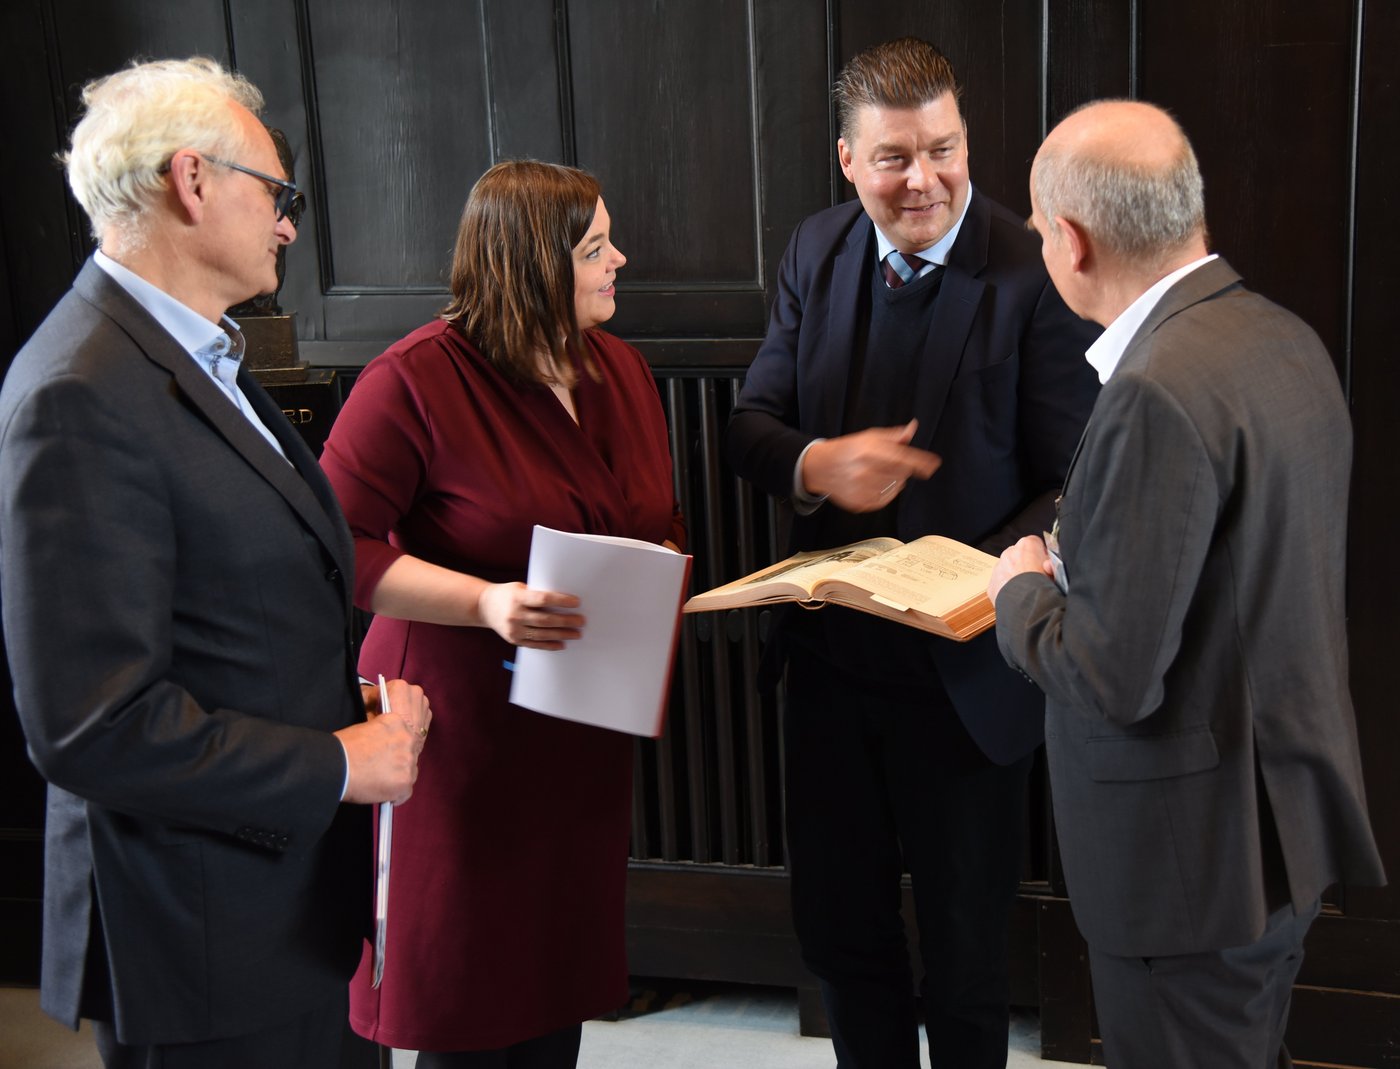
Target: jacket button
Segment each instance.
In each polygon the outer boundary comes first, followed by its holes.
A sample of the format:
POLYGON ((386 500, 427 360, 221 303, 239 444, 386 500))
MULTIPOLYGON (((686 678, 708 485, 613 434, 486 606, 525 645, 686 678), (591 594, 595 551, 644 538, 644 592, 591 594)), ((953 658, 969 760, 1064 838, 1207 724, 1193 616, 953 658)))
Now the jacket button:
POLYGON ((331 568, 325 575, 326 580, 330 582, 337 582, 341 577, 341 571, 337 568, 331 568))

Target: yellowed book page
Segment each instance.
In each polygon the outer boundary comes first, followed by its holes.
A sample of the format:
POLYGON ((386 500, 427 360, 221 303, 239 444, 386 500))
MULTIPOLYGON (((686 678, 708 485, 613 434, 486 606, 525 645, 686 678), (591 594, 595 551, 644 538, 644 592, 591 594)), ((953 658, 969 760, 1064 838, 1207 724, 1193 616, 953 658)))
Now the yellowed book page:
POLYGON ((754 587, 779 579, 799 586, 810 592, 822 581, 879 555, 897 550, 901 544, 895 539, 877 538, 830 550, 800 554, 736 584, 741 588, 754 587))
POLYGON ((934 616, 942 617, 985 591, 996 558, 950 539, 934 536, 925 537, 866 561, 840 576, 841 581, 864 589, 892 608, 911 609, 934 616))
POLYGON ((877 538, 828 550, 804 552, 740 579, 695 596, 686 605, 686 611, 701 610, 721 600, 729 604, 757 604, 776 595, 809 598, 814 587, 823 580, 877 555, 901 547, 897 539, 877 538), (798 589, 790 595, 780 587, 789 585, 798 589), (779 588, 774 590, 762 590, 769 585, 779 588))

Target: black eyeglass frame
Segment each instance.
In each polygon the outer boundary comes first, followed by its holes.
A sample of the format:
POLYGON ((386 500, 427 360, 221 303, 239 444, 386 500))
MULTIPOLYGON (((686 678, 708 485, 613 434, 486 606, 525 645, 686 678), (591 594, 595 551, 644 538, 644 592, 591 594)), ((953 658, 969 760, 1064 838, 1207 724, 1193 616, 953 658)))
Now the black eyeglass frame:
POLYGON ((231 161, 210 156, 206 159, 210 162, 253 176, 279 188, 274 200, 277 221, 288 217, 294 227, 298 227, 306 206, 306 197, 293 182, 272 176, 231 161))

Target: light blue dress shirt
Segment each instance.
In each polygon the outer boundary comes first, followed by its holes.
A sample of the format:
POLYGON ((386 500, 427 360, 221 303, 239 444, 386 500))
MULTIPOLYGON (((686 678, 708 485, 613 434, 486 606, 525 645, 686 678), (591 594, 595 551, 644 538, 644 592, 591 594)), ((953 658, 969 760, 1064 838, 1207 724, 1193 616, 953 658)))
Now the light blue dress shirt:
MULTIPOLYGON (((959 217, 947 233, 938 241, 928 248, 914 253, 926 262, 914 278, 922 277, 932 271, 934 267, 946 265, 947 259, 959 233, 974 194, 971 184, 969 184, 967 197, 959 217)), ((875 231, 877 243, 878 262, 883 263, 889 253, 896 250, 894 243, 876 226, 875 231)))
POLYGON ((192 358, 243 416, 285 460, 286 454, 274 435, 257 414, 237 384, 236 378, 244 352, 245 342, 236 322, 224 315, 221 325, 216 325, 165 292, 98 250, 94 254, 94 262, 143 307, 192 358))

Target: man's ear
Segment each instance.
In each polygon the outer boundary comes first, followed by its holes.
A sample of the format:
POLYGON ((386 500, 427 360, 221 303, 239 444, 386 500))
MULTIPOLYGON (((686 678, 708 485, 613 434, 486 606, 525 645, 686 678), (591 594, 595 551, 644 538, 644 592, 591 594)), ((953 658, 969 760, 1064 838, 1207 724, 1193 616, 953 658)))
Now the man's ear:
POLYGON ((839 163, 843 173, 848 180, 854 182, 852 174, 852 163, 853 157, 851 151, 844 138, 838 138, 837 147, 837 154, 839 163))
POLYGON ((1069 253, 1069 268, 1076 273, 1082 272, 1090 266, 1093 256, 1092 244, 1086 231, 1078 224, 1062 216, 1057 216, 1054 220, 1069 253))
POLYGON ((173 155, 168 168, 170 193, 179 205, 189 223, 201 222, 207 207, 207 201, 212 170, 210 164, 198 153, 191 149, 182 149, 173 155))

